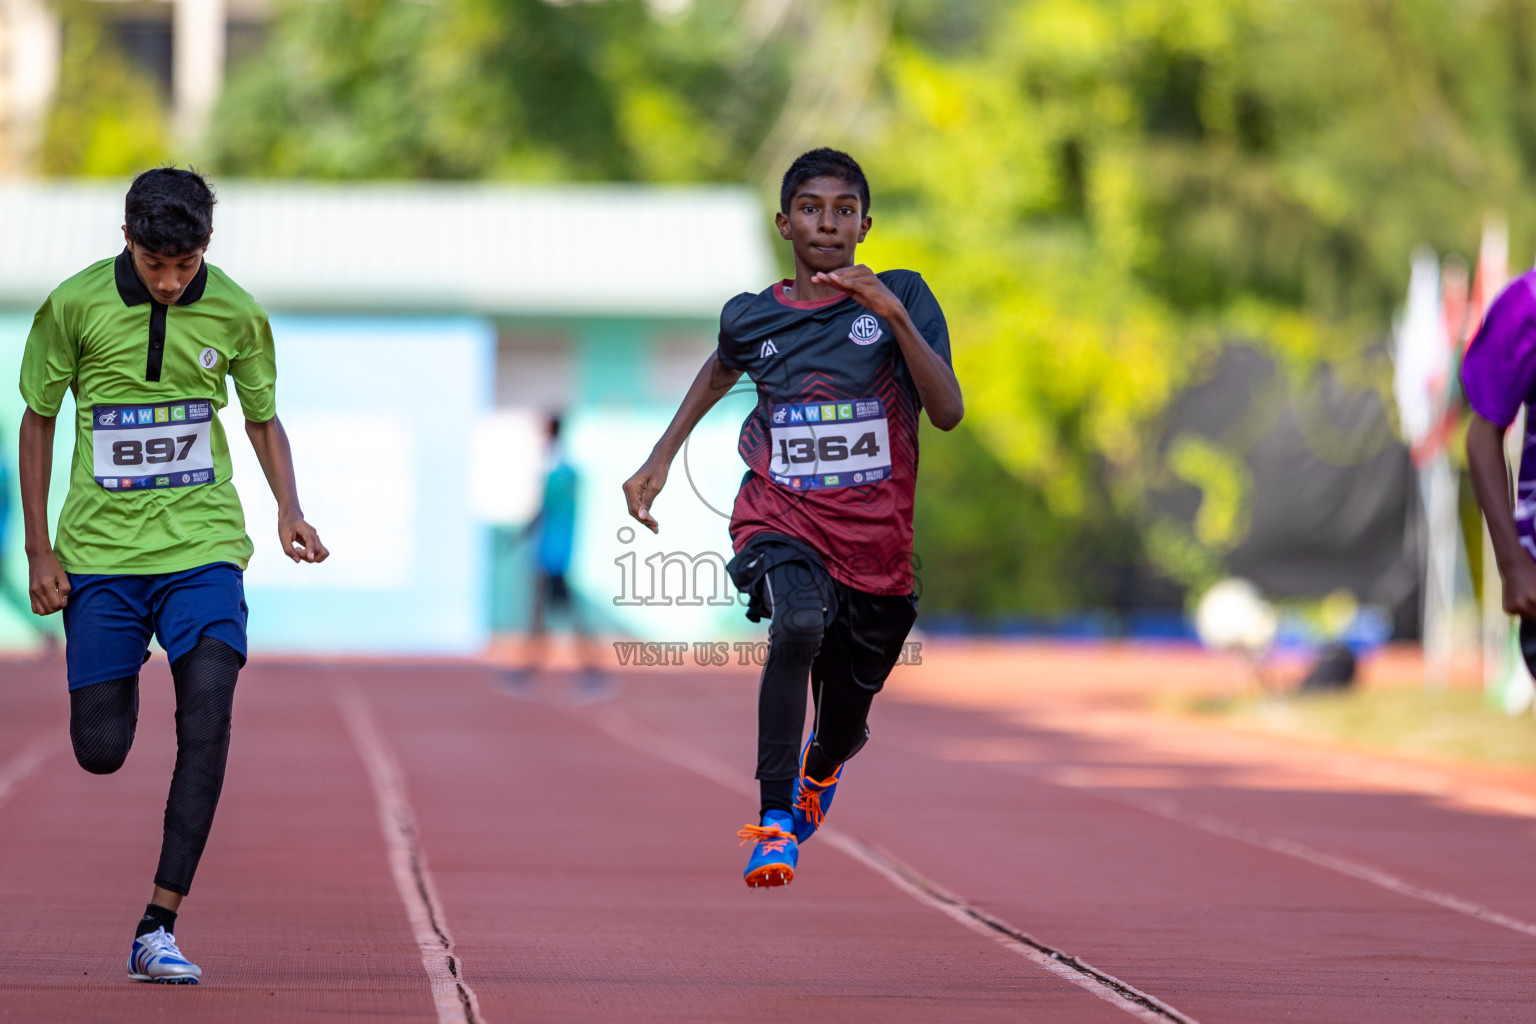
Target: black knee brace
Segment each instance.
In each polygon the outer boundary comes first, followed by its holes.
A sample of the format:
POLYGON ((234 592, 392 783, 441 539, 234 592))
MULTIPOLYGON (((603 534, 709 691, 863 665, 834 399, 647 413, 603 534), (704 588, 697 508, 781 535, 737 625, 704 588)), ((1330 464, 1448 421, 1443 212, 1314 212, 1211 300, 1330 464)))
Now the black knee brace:
POLYGON ((850 760, 867 744, 870 734, 867 725, 859 723, 851 728, 838 728, 843 724, 832 720, 823 722, 816 735, 813 746, 827 761, 834 765, 850 760))
POLYGON ((771 593, 772 613, 769 629, 771 648, 770 653, 780 661, 809 667, 815 658, 824 635, 829 605, 834 599, 816 586, 816 580, 807 568, 796 562, 774 568, 765 581, 765 587, 771 593))
POLYGON ((134 740, 139 705, 138 675, 81 687, 70 691, 70 733, 75 756, 81 767, 94 774, 112 774, 123 765, 134 740))

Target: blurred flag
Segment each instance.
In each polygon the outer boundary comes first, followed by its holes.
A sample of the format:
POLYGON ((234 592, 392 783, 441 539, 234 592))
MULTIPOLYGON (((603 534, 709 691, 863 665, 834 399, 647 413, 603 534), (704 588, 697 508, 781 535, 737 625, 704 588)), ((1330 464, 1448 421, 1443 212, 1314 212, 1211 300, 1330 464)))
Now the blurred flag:
POLYGON ((1443 421, 1451 376, 1452 349, 1444 315, 1439 259, 1429 247, 1420 247, 1414 251, 1406 306, 1395 327, 1394 394, 1398 407, 1401 430, 1412 451, 1415 464, 1422 468, 1444 445, 1443 421))
POLYGON ((1402 431, 1418 470, 1424 522, 1422 560, 1425 568, 1423 584, 1423 645, 1426 683, 1447 685, 1451 674, 1455 644, 1457 592, 1472 596, 1469 567, 1457 513, 1458 478, 1445 449, 1452 426, 1460 332, 1451 317, 1464 324, 1467 311, 1466 269, 1448 261, 1443 275, 1440 260, 1428 246, 1414 250, 1406 307, 1396 324, 1394 387, 1402 431))
POLYGON ((1467 316, 1465 332, 1460 349, 1464 352, 1474 338, 1488 307, 1509 281, 1509 260, 1508 255, 1509 235, 1507 223, 1500 214, 1489 214, 1485 220, 1467 316))

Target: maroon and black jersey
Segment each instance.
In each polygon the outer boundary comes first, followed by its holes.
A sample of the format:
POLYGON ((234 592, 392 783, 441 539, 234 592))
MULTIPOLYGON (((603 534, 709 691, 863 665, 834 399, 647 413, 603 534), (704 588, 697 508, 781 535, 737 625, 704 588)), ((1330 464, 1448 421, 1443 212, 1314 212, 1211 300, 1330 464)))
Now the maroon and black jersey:
MULTIPOLYGON (((742 426, 738 450, 750 469, 736 498, 730 529, 734 549, 739 552, 752 537, 764 533, 784 534, 818 551, 832 576, 849 587, 875 594, 909 594, 912 590, 912 516, 918 460, 918 394, 890 325, 848 296, 815 302, 794 302, 785 297, 786 280, 758 294, 737 295, 722 310, 718 357, 725 368, 747 372, 756 385, 759 402, 742 426)), ((942 309, 919 274, 894 269, 877 275, 903 303, 922 338, 949 364, 949 336, 942 309)))

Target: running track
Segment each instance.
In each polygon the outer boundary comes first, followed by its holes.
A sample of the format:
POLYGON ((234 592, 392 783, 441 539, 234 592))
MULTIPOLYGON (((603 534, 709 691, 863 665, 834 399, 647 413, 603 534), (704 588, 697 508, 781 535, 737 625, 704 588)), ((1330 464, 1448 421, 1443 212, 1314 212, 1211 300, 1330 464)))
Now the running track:
POLYGON ((1145 745, 1028 711, 967 710, 902 698, 899 679, 873 714, 874 742, 848 769, 828 833, 803 848, 800 877, 787 891, 748 892, 734 833, 750 816, 753 677, 746 670, 630 672, 616 702, 570 708, 556 677, 539 702, 516 701, 490 689, 491 669, 472 665, 253 664, 241 680, 231 766, 220 817, 178 932, 207 977, 195 990, 136 985, 122 973, 130 927, 146 897, 172 755, 168 674, 160 658, 147 667, 138 743, 124 770, 109 778, 88 777, 69 757, 61 667, 0 664, 0 1021, 444 1021, 1132 1021, 1529 1021, 1536 1018, 1536 821, 1529 815, 1392 786, 1390 762, 1356 783, 1304 750, 1275 770, 1197 740, 1145 745))

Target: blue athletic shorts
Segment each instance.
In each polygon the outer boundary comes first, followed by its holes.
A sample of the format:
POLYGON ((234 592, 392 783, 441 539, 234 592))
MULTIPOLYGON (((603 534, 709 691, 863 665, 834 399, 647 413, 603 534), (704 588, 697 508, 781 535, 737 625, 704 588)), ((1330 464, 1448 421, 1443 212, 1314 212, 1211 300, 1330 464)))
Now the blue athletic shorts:
POLYGON ((247 610, 243 592, 243 572, 230 563, 214 563, 175 573, 148 575, 68 574, 72 589, 63 612, 69 690, 137 674, 148 656, 148 642, 153 634, 172 662, 192 650, 204 635, 220 640, 245 658, 247 610))

